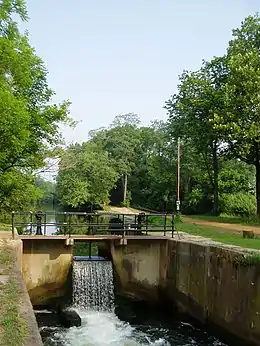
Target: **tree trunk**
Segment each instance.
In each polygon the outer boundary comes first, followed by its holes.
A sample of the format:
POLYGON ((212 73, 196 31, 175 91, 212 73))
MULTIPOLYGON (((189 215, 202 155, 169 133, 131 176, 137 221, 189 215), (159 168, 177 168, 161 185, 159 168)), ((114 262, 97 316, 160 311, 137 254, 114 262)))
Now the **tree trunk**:
POLYGON ((256 169, 256 197, 257 211, 257 215, 260 219, 260 163, 258 160, 255 165, 256 169))
POLYGON ((213 193, 214 197, 213 206, 213 211, 214 215, 218 215, 219 211, 219 201, 218 176, 218 172, 219 168, 218 165, 217 150, 217 146, 216 142, 213 142, 212 151, 212 155, 213 173, 213 193))
POLYGON ((123 192, 123 202, 124 206, 126 204, 127 190, 127 174, 125 174, 124 177, 124 182, 123 187, 124 191, 123 192))

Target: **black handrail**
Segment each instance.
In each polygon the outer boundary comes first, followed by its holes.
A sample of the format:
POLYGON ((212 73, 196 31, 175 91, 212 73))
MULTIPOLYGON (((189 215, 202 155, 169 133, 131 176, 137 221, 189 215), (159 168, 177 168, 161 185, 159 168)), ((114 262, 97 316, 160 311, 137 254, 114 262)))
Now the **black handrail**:
MULTIPOLYGON (((121 233, 122 235, 126 235, 130 233, 141 235, 145 233, 146 235, 150 232, 158 232, 162 231, 165 237, 167 231, 171 231, 173 237, 175 230, 175 215, 164 213, 159 214, 133 213, 129 214, 119 213, 114 213, 102 212, 98 213, 76 212, 39 212, 35 213, 31 212, 12 212, 12 229, 13 239, 15 236, 15 228, 19 226, 25 228, 25 226, 29 227, 30 233, 31 235, 36 226, 36 235, 46 235, 48 226, 53 226, 58 229, 65 235, 78 234, 73 232, 77 228, 87 227, 87 234, 107 234, 121 233), (55 216, 55 222, 47 222, 48 216, 55 216), (72 219, 73 216, 77 217, 82 222, 76 223, 72 219), (23 220, 17 220, 17 216, 22 216, 23 220), (156 218, 159 222, 150 218, 156 218), (80 217, 84 217, 83 221, 80 217)), ((20 232, 25 233, 23 228, 20 232)))

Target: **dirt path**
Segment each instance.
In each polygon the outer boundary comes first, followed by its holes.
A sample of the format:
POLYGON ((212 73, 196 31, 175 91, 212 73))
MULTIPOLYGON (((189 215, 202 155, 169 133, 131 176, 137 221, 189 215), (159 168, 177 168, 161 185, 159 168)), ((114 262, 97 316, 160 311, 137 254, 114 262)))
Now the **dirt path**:
POLYGON ((12 239, 12 235, 11 231, 0 231, 0 239, 12 239))
POLYGON ((110 206, 108 210, 108 212, 114 213, 117 214, 138 214, 142 211, 141 210, 133 209, 135 208, 125 207, 118 207, 110 206))
POLYGON ((188 223, 190 223, 203 226, 209 226, 226 229, 227 230, 240 232, 244 230, 252 231, 256 234, 260 234, 260 227, 258 226, 254 226, 238 224, 223 223, 217 222, 208 221, 204 220, 194 219, 190 217, 183 216, 182 219, 184 221, 188 223))

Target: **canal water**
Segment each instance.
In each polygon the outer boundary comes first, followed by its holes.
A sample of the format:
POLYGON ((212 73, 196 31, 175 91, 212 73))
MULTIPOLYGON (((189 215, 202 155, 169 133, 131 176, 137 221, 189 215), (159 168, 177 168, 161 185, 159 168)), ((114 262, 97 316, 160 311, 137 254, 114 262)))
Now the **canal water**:
POLYGON ((115 312, 107 312, 79 309, 76 310, 82 318, 82 326, 65 329, 58 325, 50 327, 44 327, 43 322, 40 329, 45 346, 149 346, 226 346, 217 337, 202 329, 197 328, 191 324, 183 322, 179 320, 167 319, 156 312, 141 311, 132 306, 132 302, 124 300, 123 302, 118 301, 115 312))
POLYGON ((51 323, 52 315, 47 311, 37 316, 41 333, 45 346, 160 346, 224 346, 225 344, 219 341, 217 337, 212 335, 207 331, 196 327, 189 323, 185 323, 177 318, 169 317, 164 313, 153 309, 140 303, 134 302, 125 298, 114 296, 114 284, 112 263, 108 261, 87 260, 89 261, 76 260, 73 264, 73 291, 72 295, 73 299, 73 307, 81 317, 82 323, 81 327, 74 327, 67 329, 62 328, 58 321, 51 323))

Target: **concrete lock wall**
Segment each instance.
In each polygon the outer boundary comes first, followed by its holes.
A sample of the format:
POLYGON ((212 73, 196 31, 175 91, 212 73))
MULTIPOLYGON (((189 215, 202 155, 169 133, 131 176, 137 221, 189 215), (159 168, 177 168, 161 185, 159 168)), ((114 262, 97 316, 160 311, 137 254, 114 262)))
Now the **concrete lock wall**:
POLYGON ((118 246, 112 245, 111 250, 116 275, 116 279, 119 283, 120 291, 135 298, 147 300, 151 302, 160 302, 161 298, 168 302, 168 306, 173 308, 177 305, 179 309, 205 324, 210 324, 217 327, 242 341, 242 345, 260 345, 260 267, 259 260, 246 259, 243 254, 228 248, 176 240, 146 241, 128 241, 127 246, 118 246))
POLYGON ((33 305, 43 305, 47 304, 53 300, 65 296, 70 284, 70 273, 72 261, 72 255, 73 247, 65 245, 65 240, 59 239, 34 240, 30 239, 23 239, 23 248, 22 269, 23 275, 31 301, 33 305))
POLYGON ((185 311, 198 320, 204 323, 208 323, 217 326, 239 338, 244 340, 247 344, 260 345, 260 270, 259 261, 253 261, 245 258, 244 253, 237 252, 231 249, 185 242, 175 242, 171 241, 169 244, 175 275, 172 279, 169 269, 168 274, 168 285, 174 282, 175 290, 169 295, 170 299, 175 300, 181 310, 185 311))
POLYGON ((111 252, 116 279, 116 288, 118 293, 122 293, 137 299, 149 300, 151 302, 157 302, 160 294, 161 283, 165 283, 166 273, 167 273, 163 265, 166 254, 167 242, 163 240, 148 240, 128 240, 127 245, 123 246, 116 243, 111 243, 111 252))

